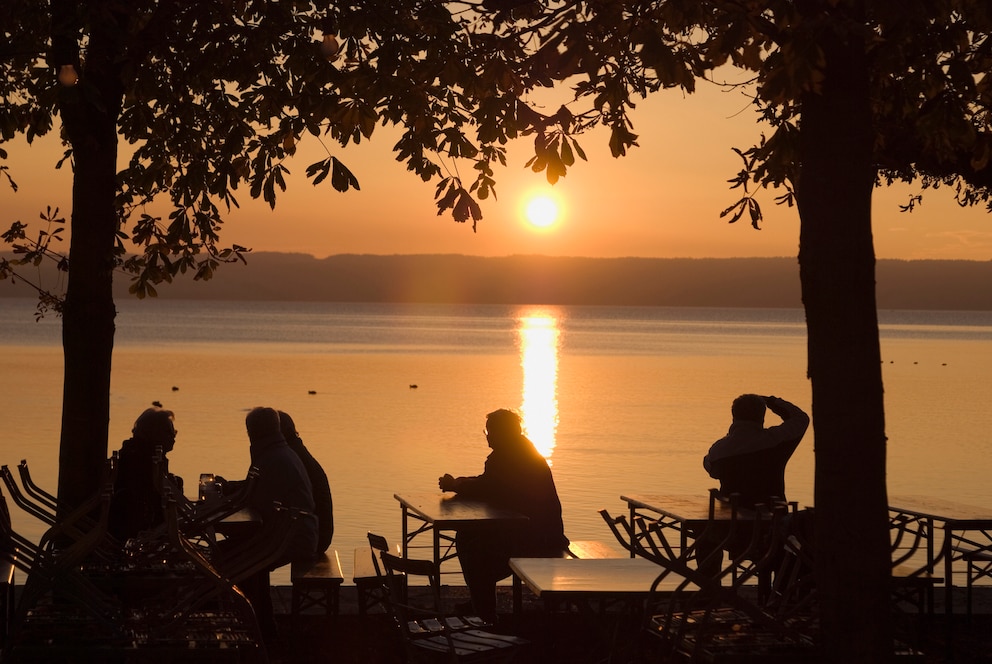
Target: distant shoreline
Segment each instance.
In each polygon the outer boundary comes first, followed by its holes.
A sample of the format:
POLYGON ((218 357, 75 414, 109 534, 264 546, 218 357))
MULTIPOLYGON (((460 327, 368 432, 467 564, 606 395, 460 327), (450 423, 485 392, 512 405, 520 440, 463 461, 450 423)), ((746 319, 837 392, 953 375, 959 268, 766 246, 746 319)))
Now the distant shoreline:
MULTIPOLYGON (((248 254, 248 264, 223 265, 209 282, 194 282, 190 276, 181 276, 173 283, 156 286, 161 299, 492 304, 517 304, 779 308, 802 308, 797 258, 597 258, 530 256, 486 257, 459 255, 337 255, 319 259, 307 254, 260 252, 248 254)), ((992 261, 886 259, 876 263, 878 309, 992 311, 992 261)), ((0 281, 0 297, 35 297, 32 288, 0 281)), ((115 298, 129 299, 127 278, 115 282, 115 298)), ((40 274, 41 283, 56 284, 54 272, 40 274)))

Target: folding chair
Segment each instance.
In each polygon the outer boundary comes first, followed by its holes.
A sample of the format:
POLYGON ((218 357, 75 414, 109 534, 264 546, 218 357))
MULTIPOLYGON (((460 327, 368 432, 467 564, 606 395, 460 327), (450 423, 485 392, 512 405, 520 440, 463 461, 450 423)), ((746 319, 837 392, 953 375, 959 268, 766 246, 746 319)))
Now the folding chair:
MULTIPOLYGON (((766 532, 765 551, 758 551, 760 538, 754 537, 745 552, 754 562, 734 574, 727 568, 717 577, 702 574, 682 561, 669 562, 662 559, 658 563, 683 580, 673 591, 657 595, 657 607, 662 610, 653 613, 648 622, 648 633, 658 638, 663 657, 693 661, 720 662, 764 661, 798 662, 814 661, 817 655, 814 638, 815 628, 813 569, 808 550, 797 536, 786 535, 782 519, 786 512, 781 508, 770 512, 763 508, 756 512, 754 528, 766 532), (767 591, 762 593, 745 592, 743 587, 756 577, 773 571, 767 591), (729 585, 720 582, 728 578, 732 579, 729 585)), ((652 592, 660 589, 658 582, 652 592)), ((731 560, 730 568, 738 564, 731 560)))
POLYGON ((414 560, 397 556, 387 551, 381 551, 379 555, 385 570, 387 592, 386 597, 387 607, 397 623, 408 659, 416 661, 484 662, 509 662, 530 642, 517 636, 498 634, 484 629, 485 623, 480 618, 447 615, 442 611, 440 587, 440 570, 432 560, 414 560), (418 599, 410 599, 416 594, 412 590, 414 576, 427 582, 427 594, 418 599), (406 599, 402 598, 400 588, 407 587, 406 599))
MULTIPOLYGON (((113 481, 116 473, 116 455, 109 458, 104 465, 100 482, 101 489, 86 503, 87 507, 72 509, 59 503, 56 497, 37 488, 31 481, 27 470, 26 461, 22 461, 19 470, 25 490, 21 490, 7 464, 0 467, 0 476, 14 504, 26 513, 49 527, 50 532, 47 537, 52 538, 55 532, 61 540, 56 543, 60 546, 66 546, 66 542, 90 537, 100 525, 93 514, 97 512, 102 492, 112 496, 113 481)), ((115 561, 121 549, 121 543, 113 537, 103 527, 98 540, 89 554, 106 562, 115 561)))
MULTIPOLYGON (((387 582, 380 558, 381 552, 393 552, 390 547, 386 538, 373 532, 367 532, 369 547, 356 549, 354 554, 355 568, 354 577, 358 598, 358 609, 360 615, 366 615, 370 608, 381 606, 385 607, 387 590, 385 586, 387 582)), ((402 577, 395 580, 402 587, 398 588, 401 597, 405 602, 406 594, 406 589, 402 582, 406 579, 402 577)), ((396 553, 400 552, 397 546, 396 553)))
POLYGON ((101 491, 48 529, 36 544, 13 530, 5 502, 0 495, 0 539, 4 540, 15 566, 26 574, 12 622, 10 634, 4 646, 4 661, 30 657, 45 653, 55 659, 66 656, 85 642, 99 642, 103 648, 121 641, 124 633, 119 602, 113 593, 91 578, 92 568, 104 568, 106 562, 93 553, 106 543, 111 488, 107 484, 101 491))
POLYGON ((55 495, 43 489, 36 485, 31 477, 28 467, 26 459, 22 459, 18 466, 18 470, 25 492, 39 503, 44 505, 54 512, 58 507, 58 501, 55 495))

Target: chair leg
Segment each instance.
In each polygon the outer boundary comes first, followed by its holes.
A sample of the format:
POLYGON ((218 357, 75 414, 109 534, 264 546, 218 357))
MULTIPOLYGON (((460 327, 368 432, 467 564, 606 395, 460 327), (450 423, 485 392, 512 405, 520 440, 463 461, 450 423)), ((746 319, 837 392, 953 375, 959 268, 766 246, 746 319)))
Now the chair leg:
POLYGON ((966 584, 966 612, 968 620, 970 621, 972 617, 973 583, 974 581, 973 573, 974 567, 974 562, 969 558, 967 563, 966 584))

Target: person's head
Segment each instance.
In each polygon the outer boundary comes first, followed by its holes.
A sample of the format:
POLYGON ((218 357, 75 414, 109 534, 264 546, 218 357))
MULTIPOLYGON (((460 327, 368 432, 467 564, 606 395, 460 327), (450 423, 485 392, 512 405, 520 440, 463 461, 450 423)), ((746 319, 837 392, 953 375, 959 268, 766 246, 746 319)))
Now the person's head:
POLYGON ((173 449, 177 432, 174 425, 174 415, 173 411, 155 407, 151 407, 142 412, 135 421, 132 430, 132 438, 154 446, 161 446, 163 451, 167 453, 173 449))
POLYGON ((731 408, 732 416, 734 421, 746 421, 753 422, 763 425, 766 409, 765 399, 762 396, 754 394, 744 394, 739 396, 734 400, 731 408))
POLYGON ((256 447, 262 447, 274 443, 285 442, 285 438, 281 431, 279 414, 275 409, 267 407, 255 407, 246 415, 246 427, 251 446, 256 447))
POLYGON ((297 439, 299 436, 293 420, 290 415, 283 411, 278 411, 278 413, 280 424, 280 429, 286 441, 291 442, 297 439))
POLYGON ((499 409, 488 414, 486 420, 486 434, 490 447, 494 447, 494 441, 497 445, 501 442, 517 439, 522 435, 522 425, 520 416, 516 412, 506 409, 499 409))

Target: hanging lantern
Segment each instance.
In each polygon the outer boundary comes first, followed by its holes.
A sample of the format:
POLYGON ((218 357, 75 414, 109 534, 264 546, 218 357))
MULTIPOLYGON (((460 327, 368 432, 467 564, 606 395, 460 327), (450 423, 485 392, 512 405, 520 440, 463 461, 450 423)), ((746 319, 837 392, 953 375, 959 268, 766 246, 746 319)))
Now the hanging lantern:
POLYGON ((59 68, 58 77, 57 75, 59 83, 67 87, 75 86, 78 81, 78 74, 74 66, 70 64, 66 64, 59 68))
POLYGON ((322 55, 329 61, 333 61, 336 57, 340 49, 340 45, 335 36, 329 34, 325 34, 319 48, 322 55))

